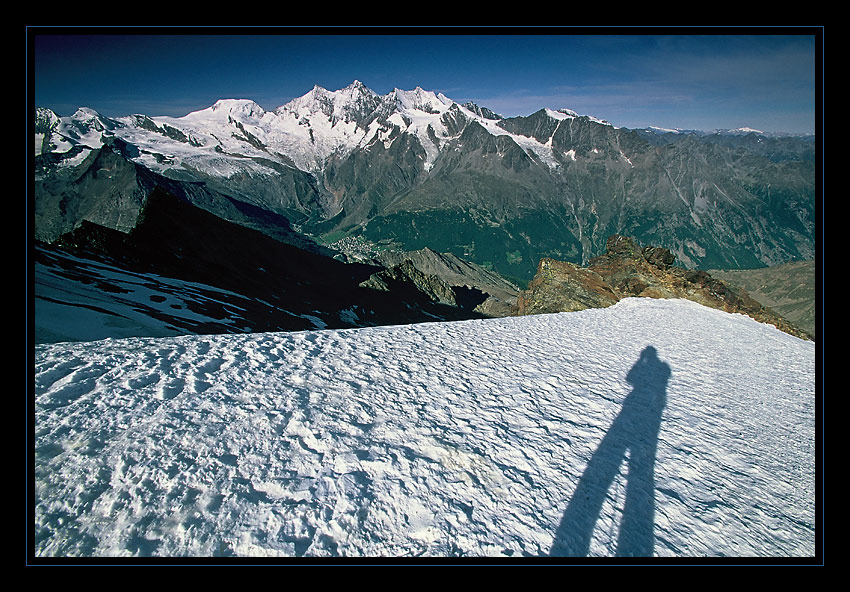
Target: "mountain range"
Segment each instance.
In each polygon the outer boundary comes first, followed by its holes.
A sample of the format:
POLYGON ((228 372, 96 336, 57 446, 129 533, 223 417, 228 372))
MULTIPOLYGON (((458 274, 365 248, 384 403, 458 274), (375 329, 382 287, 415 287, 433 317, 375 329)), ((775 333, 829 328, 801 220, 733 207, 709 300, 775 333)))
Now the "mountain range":
POLYGON ((513 278, 528 282, 542 256, 583 264, 603 253, 608 236, 618 233, 670 249, 687 268, 740 269, 815 258, 815 147, 813 137, 771 137, 748 130, 706 133, 629 130, 565 109, 544 109, 525 117, 504 117, 472 103, 461 104, 422 88, 379 95, 357 81, 342 90, 330 91, 317 86, 304 95, 268 112, 252 100, 222 99, 210 107, 179 118, 136 115, 109 119, 86 107, 67 118, 41 108, 36 111, 36 238, 51 241, 86 219, 118 229, 130 228, 151 185, 160 184, 171 192, 222 217, 280 236, 282 226, 292 240, 305 234, 327 241, 355 235, 382 246, 449 252, 513 278), (126 185, 106 195, 96 187, 126 185), (112 160, 120 161, 123 178, 112 170, 112 160), (86 197, 76 194, 85 185, 86 197))

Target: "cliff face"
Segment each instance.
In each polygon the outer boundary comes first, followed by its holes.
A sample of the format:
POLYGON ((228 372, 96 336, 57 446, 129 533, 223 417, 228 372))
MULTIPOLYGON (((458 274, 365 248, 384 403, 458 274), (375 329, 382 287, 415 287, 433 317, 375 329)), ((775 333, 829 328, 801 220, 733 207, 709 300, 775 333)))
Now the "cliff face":
POLYGON ((728 312, 745 314, 760 322, 771 324, 783 331, 804 339, 812 340, 812 336, 755 300, 743 290, 737 289, 703 271, 688 270, 673 265, 675 257, 668 249, 651 246, 641 247, 634 239, 614 234, 607 241, 605 254, 591 260, 586 268, 550 259, 541 259, 536 275, 529 286, 517 299, 516 313, 520 315, 574 311, 589 308, 607 307, 626 297, 682 298, 694 301, 706 306, 728 312))
POLYGON ((458 306, 453 288, 436 275, 423 273, 410 260, 406 260, 396 266, 374 273, 366 280, 360 283, 361 287, 387 292, 393 291, 397 294, 408 292, 412 296, 425 296, 431 301, 453 306, 458 306))
POLYGON ((492 271, 449 253, 438 253, 427 247, 419 250, 403 252, 383 251, 374 258, 376 262, 389 270, 408 261, 426 276, 435 276, 449 285, 454 293, 451 298, 435 300, 469 309, 488 316, 497 317, 510 316, 515 305, 519 288, 492 271))

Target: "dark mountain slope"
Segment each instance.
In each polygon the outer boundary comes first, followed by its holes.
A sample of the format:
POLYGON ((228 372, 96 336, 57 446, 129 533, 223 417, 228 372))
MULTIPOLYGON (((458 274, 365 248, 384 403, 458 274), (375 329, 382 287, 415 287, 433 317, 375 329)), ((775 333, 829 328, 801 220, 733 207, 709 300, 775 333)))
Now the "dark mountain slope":
MULTIPOLYGON (((234 179, 228 193, 210 187, 205 181, 167 178, 131 161, 137 149, 118 138, 109 138, 102 148, 89 151, 77 148, 63 155, 48 153, 35 157, 34 207, 35 211, 35 239, 50 243, 86 221, 126 233, 134 228, 150 194, 157 188, 233 223, 260 231, 279 241, 317 252, 321 250, 315 242, 293 230, 287 217, 276 211, 237 198, 239 187, 244 188, 244 180, 234 179), (85 156, 77 166, 58 166, 64 160, 73 160, 76 155, 85 156)), ((284 179, 277 179, 276 183, 285 188, 284 179)))
POLYGON ((811 167, 797 162, 774 163, 762 157, 736 153, 719 146, 689 142, 656 148, 629 133, 612 134, 598 151, 576 152, 554 169, 524 153, 508 136, 480 138, 466 131, 457 151, 446 150, 425 179, 392 201, 363 222, 363 235, 372 242, 392 241, 408 251, 428 247, 443 252, 451 252, 514 278, 530 279, 540 258, 547 257, 583 264, 604 252, 606 237, 620 232, 671 249, 685 268, 752 267, 794 258, 812 258, 814 247, 814 179, 811 167), (627 144, 629 153, 620 151, 627 144))
MULTIPOLYGON (((210 287, 221 292, 199 304, 197 312, 225 321, 230 314, 240 317, 239 331, 264 331, 312 329, 318 327, 340 328, 481 317, 476 313, 436 302, 431 296, 407 282, 393 291, 371 289, 361 285, 383 269, 377 266, 345 263, 280 242, 258 231, 225 221, 156 188, 148 198, 133 229, 124 233, 85 221, 75 230, 64 235, 50 247, 43 245, 43 257, 51 248, 110 263, 130 272, 153 278, 165 277, 210 287), (221 293, 227 293, 228 303, 220 303, 221 293)), ((200 333, 232 331, 232 324, 223 322, 184 328, 189 332, 200 333)))

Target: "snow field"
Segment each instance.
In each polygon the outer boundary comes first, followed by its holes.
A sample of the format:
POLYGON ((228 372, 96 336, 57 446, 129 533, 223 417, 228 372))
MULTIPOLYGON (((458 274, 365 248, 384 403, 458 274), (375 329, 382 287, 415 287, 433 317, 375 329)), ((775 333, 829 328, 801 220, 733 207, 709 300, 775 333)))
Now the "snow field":
POLYGON ((624 507, 628 479, 626 458, 603 459, 619 469, 611 480, 589 485, 605 492, 589 538, 588 555, 615 555, 624 514, 651 517, 652 554, 659 556, 813 556, 815 549, 815 346, 745 317, 716 311, 684 300, 626 299, 609 308, 551 315, 335 331, 121 339, 36 346, 35 367, 35 534, 36 556, 405 556, 539 557, 574 544, 585 532, 561 521, 595 453, 635 387, 625 379, 649 345, 671 372, 661 394, 666 398, 655 448, 654 481, 637 484, 651 491, 644 507, 624 507))
MULTIPOLYGON (((182 176, 184 168, 227 179, 237 175, 276 177, 275 168, 263 163, 271 153, 283 154, 303 172, 320 173, 331 156, 341 156, 380 138, 387 150, 393 141, 386 136, 392 131, 377 120, 369 124, 368 130, 358 127, 354 121, 346 121, 346 111, 357 108, 366 96, 379 97, 365 88, 362 95, 356 82, 342 90, 330 91, 318 87, 271 111, 266 111, 251 99, 221 99, 210 107, 179 117, 157 116, 148 119, 159 127, 170 126, 192 140, 188 143, 140 126, 134 114, 108 121, 90 108, 81 108, 71 117, 59 118, 57 129, 51 138, 57 152, 67 152, 75 144, 94 149, 102 147, 104 132, 120 137, 139 148, 142 153, 133 160, 154 171, 182 176), (257 139, 269 150, 260 149, 249 142, 246 133, 257 139)), ((444 146, 452 137, 441 118, 455 102, 443 95, 417 88, 413 90, 395 89, 381 98, 392 111, 387 119, 402 131, 416 136, 426 153, 424 165, 427 171, 432 168, 442 148, 431 139, 434 134, 444 146)), ((533 138, 508 132, 497 124, 458 104, 458 108, 468 119, 476 121, 492 134, 509 136, 531 157, 540 159, 553 169, 560 167, 553 154, 551 142, 542 143, 533 138)), ((575 112, 546 110, 549 116, 559 120, 578 117, 575 112)), ((36 136, 36 153, 40 153, 43 136, 36 136)), ((79 158, 63 165, 79 164, 86 155, 86 150, 79 158)), ((597 123, 607 123, 591 117, 597 123)))

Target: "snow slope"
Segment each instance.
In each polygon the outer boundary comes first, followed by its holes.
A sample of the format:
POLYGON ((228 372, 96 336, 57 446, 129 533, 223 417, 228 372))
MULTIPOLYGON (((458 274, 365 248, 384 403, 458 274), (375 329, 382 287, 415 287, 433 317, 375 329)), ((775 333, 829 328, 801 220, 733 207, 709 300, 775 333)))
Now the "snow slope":
MULTIPOLYGON (((344 89, 332 91, 316 86, 304 95, 268 112, 251 99, 222 99, 209 107, 180 117, 132 115, 109 119, 88 108, 81 108, 71 117, 59 117, 45 108, 39 112, 47 127, 53 124, 46 144, 43 130, 35 138, 35 154, 47 151, 65 153, 75 146, 85 148, 78 160, 62 162, 60 166, 78 164, 89 150, 101 147, 105 136, 116 136, 136 147, 138 152, 133 161, 161 174, 185 175, 187 170, 196 170, 215 177, 230 178, 236 175, 276 176, 276 167, 268 164, 273 161, 314 174, 320 173, 331 157, 341 158, 380 139, 388 148, 396 131, 415 135, 425 151, 425 169, 430 170, 442 149, 461 132, 450 132, 442 118, 453 108, 468 121, 476 121, 493 135, 510 137, 528 154, 541 159, 552 168, 557 168, 551 145, 523 135, 511 133, 501 127, 498 120, 489 119, 443 95, 417 87, 412 90, 394 89, 386 95, 379 95, 356 80, 344 89)), ((579 117, 573 110, 546 111, 552 117, 559 120, 579 117)), ((594 121, 607 125, 605 121, 590 117, 594 121)))
POLYGON ((815 555, 815 345, 751 320, 680 300, 626 299, 609 308, 550 315, 335 331, 117 339, 35 347, 35 552, 37 556, 176 556, 521 557, 634 554, 667 557, 806 557, 815 555))

